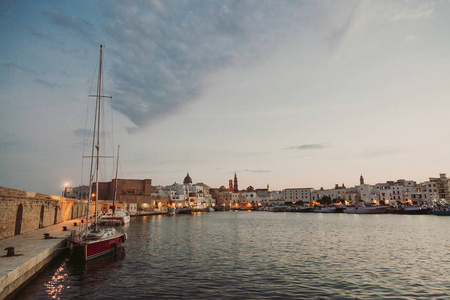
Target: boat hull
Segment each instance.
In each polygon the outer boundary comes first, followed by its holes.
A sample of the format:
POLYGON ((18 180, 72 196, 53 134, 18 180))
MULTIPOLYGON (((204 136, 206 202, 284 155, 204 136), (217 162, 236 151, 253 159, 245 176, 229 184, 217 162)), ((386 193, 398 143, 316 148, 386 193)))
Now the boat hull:
POLYGON ((450 210, 436 210, 432 211, 433 216, 434 215, 441 216, 450 216, 450 210))
POLYGON ((87 260, 95 259, 96 258, 118 250, 126 240, 126 234, 124 233, 115 236, 104 239, 86 241, 86 243, 76 244, 73 249, 74 253, 82 258, 82 259, 87 260))
POLYGON ((316 207, 314 210, 315 213, 335 213, 336 209, 335 207, 316 207))
POLYGON ((314 211, 313 207, 297 207, 289 211, 293 212, 310 213, 314 211))
POLYGON ((179 208, 176 210, 176 214, 191 214, 193 213, 193 209, 190 207, 181 207, 183 208, 179 208))
POLYGON ((387 213, 388 209, 387 207, 383 206, 379 207, 349 207, 344 209, 344 213, 355 214, 382 214, 387 213))
POLYGON ((421 208, 417 209, 398 209, 392 210, 392 213, 394 214, 398 214, 415 215, 419 215, 430 214, 432 213, 432 209, 430 208, 421 208))

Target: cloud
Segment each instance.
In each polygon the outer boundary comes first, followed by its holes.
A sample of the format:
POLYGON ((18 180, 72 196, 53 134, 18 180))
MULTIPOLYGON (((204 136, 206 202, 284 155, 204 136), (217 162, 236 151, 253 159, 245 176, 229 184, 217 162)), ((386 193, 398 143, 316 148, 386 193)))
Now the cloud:
POLYGON ((367 2, 363 1, 359 1, 356 5, 353 6, 350 13, 340 28, 331 36, 330 41, 331 49, 335 52, 339 51, 342 46, 357 30, 361 28, 364 22, 364 12, 367 2))
POLYGON ((1 62, 0 65, 4 68, 9 68, 18 70, 22 72, 26 75, 30 76, 34 76, 39 75, 39 72, 35 70, 25 68, 17 65, 13 63, 5 63, 1 62))
POLYGON ((60 87, 57 84, 51 83, 47 81, 40 78, 36 78, 35 77, 34 82, 44 86, 52 88, 55 87, 60 87))
POLYGON ((25 149, 31 147, 29 140, 23 137, 15 135, 16 134, 6 134, 2 136, 0 136, 0 150, 5 152, 14 151, 15 153, 20 152, 21 152, 25 149))
POLYGON ((411 20, 415 20, 420 18, 429 17, 432 15, 434 8, 435 3, 431 1, 410 1, 406 3, 402 3, 390 2, 389 18, 393 21, 411 20))
POLYGON ((52 42, 54 41, 54 37, 53 39, 49 34, 45 33, 38 32, 35 28, 27 24, 23 24, 24 27, 31 35, 36 37, 40 39, 46 40, 52 42))
POLYGON ((308 11, 302 11, 302 2, 288 1, 186 1, 162 1, 128 2, 118 1, 104 8, 109 9, 108 15, 113 17, 104 21, 103 29, 115 45, 108 47, 115 57, 110 73, 115 100, 113 108, 123 113, 138 127, 144 127, 153 121, 175 113, 196 99, 202 92, 202 82, 209 74, 235 64, 243 68, 253 64, 272 51, 290 34, 294 32, 298 35, 302 14, 306 15, 308 11))
POLYGON ((251 173, 270 173, 273 171, 267 170, 253 170, 245 169, 244 172, 251 173))
POLYGON ((304 144, 306 145, 294 146, 288 148, 286 149, 301 150, 315 150, 322 149, 326 147, 325 144, 304 144))
MULTIPOLYGON (((64 29, 81 38, 88 41, 93 44, 95 43, 93 37, 96 30, 95 26, 91 23, 81 18, 73 16, 70 16, 57 9, 49 10, 43 13, 52 24, 64 29)), ((41 35, 40 33, 34 31, 34 34, 41 35)))

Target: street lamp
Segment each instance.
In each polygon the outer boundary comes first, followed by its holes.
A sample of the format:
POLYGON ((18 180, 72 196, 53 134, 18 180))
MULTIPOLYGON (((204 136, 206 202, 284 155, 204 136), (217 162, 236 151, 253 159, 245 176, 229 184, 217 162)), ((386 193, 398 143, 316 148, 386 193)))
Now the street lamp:
POLYGON ((66 192, 67 188, 69 185, 70 184, 66 182, 65 184, 64 182, 64 187, 62 193, 62 197, 65 197, 66 196, 66 192))

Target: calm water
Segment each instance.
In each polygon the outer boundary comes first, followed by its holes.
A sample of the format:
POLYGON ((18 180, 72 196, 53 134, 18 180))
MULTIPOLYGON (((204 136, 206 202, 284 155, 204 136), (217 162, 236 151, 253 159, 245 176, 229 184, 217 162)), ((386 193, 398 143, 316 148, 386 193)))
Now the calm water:
POLYGON ((63 256, 49 267, 18 295, 18 299, 105 299, 115 297, 126 299, 287 299, 333 298, 340 299, 367 299, 380 298, 403 299, 450 299, 450 217, 387 215, 310 214, 300 213, 240 212, 213 212, 171 217, 153 216, 132 218, 128 231, 128 240, 118 255, 109 255, 86 264, 63 256))

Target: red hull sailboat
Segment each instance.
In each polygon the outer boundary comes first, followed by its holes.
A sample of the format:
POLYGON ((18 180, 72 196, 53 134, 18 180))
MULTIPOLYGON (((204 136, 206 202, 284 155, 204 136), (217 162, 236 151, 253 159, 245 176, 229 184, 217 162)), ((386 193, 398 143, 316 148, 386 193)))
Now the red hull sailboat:
POLYGON ((71 240, 73 244, 74 253, 78 254, 86 261, 117 250, 126 240, 126 235, 124 227, 118 226, 100 226, 98 219, 99 170, 100 152, 100 122, 102 98, 112 98, 107 96, 102 96, 102 45, 100 45, 100 55, 98 77, 96 99, 96 106, 92 145, 91 166, 89 180, 90 194, 92 198, 94 175, 95 177, 95 199, 90 199, 95 201, 95 212, 93 221, 89 220, 90 200, 87 206, 86 225, 78 231, 73 231, 71 235, 71 240))

